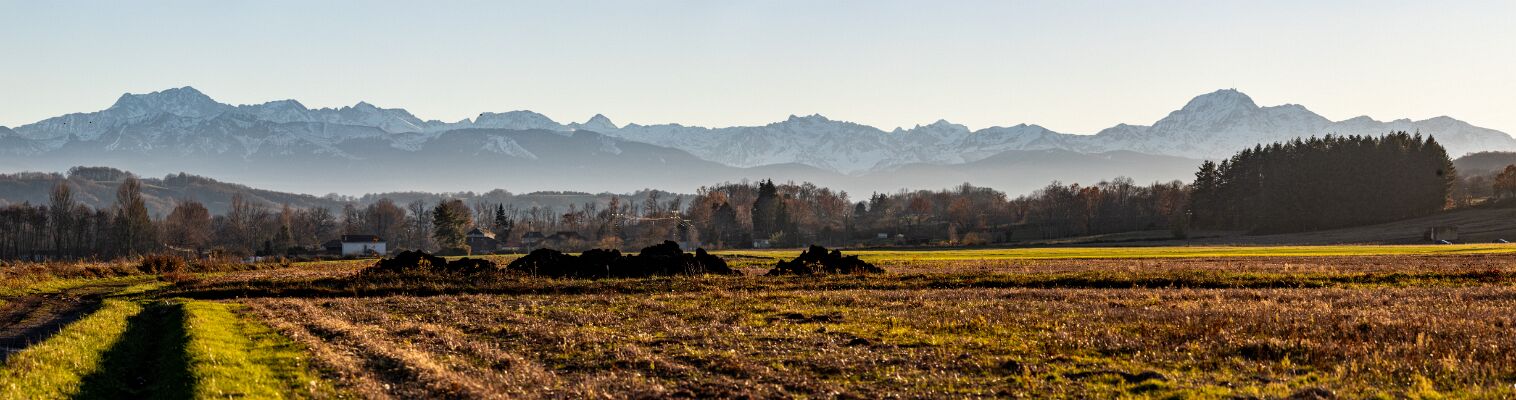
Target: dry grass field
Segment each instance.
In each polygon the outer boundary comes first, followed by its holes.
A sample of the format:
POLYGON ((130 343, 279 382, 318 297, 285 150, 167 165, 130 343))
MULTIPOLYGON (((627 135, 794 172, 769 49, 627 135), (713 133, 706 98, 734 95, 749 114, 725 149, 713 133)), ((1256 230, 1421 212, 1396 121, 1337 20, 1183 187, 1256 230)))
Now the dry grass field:
POLYGON ((139 379, 195 397, 245 396, 399 398, 966 398, 1509 398, 1516 395, 1516 246, 1337 246, 1274 248, 1023 249, 857 252, 890 272, 878 276, 758 277, 764 266, 794 250, 724 253, 747 275, 599 280, 534 278, 506 273, 471 275, 359 275, 368 260, 303 263, 294 266, 171 276, 107 300, 106 306, 7 360, 0 385, 43 381, 15 397, 142 392, 138 386, 91 384, 108 381, 112 342, 131 343, 132 315, 153 313, 156 321, 184 320, 184 343, 153 344, 149 349, 177 348, 185 362, 166 362, 173 374, 139 379), (40 370, 35 365, 60 346, 80 364, 90 364, 90 351, 105 353, 97 367, 71 371, 40 370), (104 336, 103 345, 81 349, 79 336, 104 336), (201 346, 227 336, 249 339, 201 346), (109 329, 113 320, 127 320, 127 329, 109 329), (255 371, 258 379, 239 379, 242 370, 255 371), (239 359, 230 367, 207 359, 239 359))

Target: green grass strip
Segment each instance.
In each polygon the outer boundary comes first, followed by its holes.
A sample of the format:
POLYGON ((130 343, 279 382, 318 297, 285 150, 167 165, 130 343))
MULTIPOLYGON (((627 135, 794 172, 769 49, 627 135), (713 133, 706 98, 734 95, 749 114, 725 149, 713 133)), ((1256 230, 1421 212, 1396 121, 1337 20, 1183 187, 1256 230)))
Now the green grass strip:
POLYGON ((186 351, 190 373, 195 383, 193 392, 195 398, 296 398, 319 397, 331 391, 330 386, 313 378, 302 351, 295 343, 279 335, 267 326, 234 313, 235 305, 208 301, 189 301, 184 303, 186 329, 188 336, 186 351))
POLYGON ((45 277, 13 281, 0 282, 0 297, 12 297, 35 294, 42 294, 59 293, 88 286, 107 285, 125 285, 145 283, 151 282, 154 278, 150 276, 127 276, 123 277, 87 278, 57 278, 45 277))
POLYGON ((98 311, 71 324, 46 341, 28 348, 11 356, 0 371, 0 398, 11 399, 67 398, 77 394, 85 377, 99 372, 103 362, 105 352, 116 344, 127 329, 127 320, 141 312, 144 308, 136 302, 122 299, 107 299, 98 311))

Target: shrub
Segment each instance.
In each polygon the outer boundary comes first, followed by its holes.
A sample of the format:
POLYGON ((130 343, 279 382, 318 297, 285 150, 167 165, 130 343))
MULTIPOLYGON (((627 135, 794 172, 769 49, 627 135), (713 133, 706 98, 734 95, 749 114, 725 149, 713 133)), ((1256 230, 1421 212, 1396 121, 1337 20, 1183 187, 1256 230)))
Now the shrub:
POLYGON ((198 279, 196 275, 192 273, 176 271, 170 271, 159 274, 159 279, 165 282, 172 283, 176 285, 196 282, 198 279))
POLYGON ((962 237, 958 244, 968 246, 976 246, 989 244, 989 239, 982 234, 977 232, 970 232, 962 237))
POLYGON ((153 254, 142 257, 137 269, 142 273, 153 274, 159 274, 169 272, 179 272, 188 270, 188 263, 181 257, 175 255, 161 254, 153 254))

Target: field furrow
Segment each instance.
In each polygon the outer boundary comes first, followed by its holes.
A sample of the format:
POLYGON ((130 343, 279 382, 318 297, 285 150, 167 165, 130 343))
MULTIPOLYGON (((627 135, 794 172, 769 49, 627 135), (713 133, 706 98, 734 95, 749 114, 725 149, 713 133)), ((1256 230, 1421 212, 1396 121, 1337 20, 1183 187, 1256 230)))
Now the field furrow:
MULTIPOLYGON (((345 313, 314 306, 311 301, 290 300, 251 302, 260 315, 279 322, 276 326, 287 326, 293 319, 310 337, 323 339, 315 345, 336 347, 327 353, 345 354, 342 361, 355 361, 363 368, 374 372, 351 376, 360 381, 353 387, 369 390, 379 389, 380 393, 406 398, 433 397, 499 398, 512 391, 507 379, 501 374, 474 367, 468 362, 460 362, 460 355, 448 349, 428 348, 426 335, 416 335, 417 331, 393 330, 396 326, 359 324, 345 313)), ((296 335, 298 331, 285 333, 297 337, 306 335, 296 335)))
MULTIPOLYGON (((406 377, 419 381, 396 394, 491 397, 486 393, 459 388, 536 397, 734 396, 781 397, 804 396, 1001 396, 1025 393, 1100 396, 1156 390, 1173 393, 1284 397, 1303 385, 1359 389, 1352 394, 1374 395, 1372 388, 1412 386, 1427 381, 1433 389, 1508 387, 1516 367, 1516 346, 1505 333, 1516 308, 1516 290, 1502 286, 1458 288, 1346 289, 1141 289, 1103 290, 1014 289, 705 293, 520 296, 472 295, 415 297, 394 296, 332 300, 253 299, 261 314, 281 321, 308 320, 307 329, 334 331, 318 344, 374 353, 422 372, 406 377)), ((316 353, 330 364, 350 363, 327 352, 316 353)))
MULTIPOLYGON (((139 397, 160 393, 192 398, 892 398, 1309 398, 1329 393, 1340 398, 1504 398, 1516 396, 1516 343, 1508 332, 1516 325, 1516 256, 1495 254, 1431 255, 1034 259, 1012 252, 998 258, 963 260, 954 252, 880 252, 863 253, 890 269, 884 274, 812 276, 696 276, 608 279, 555 279, 497 271, 470 274, 425 271, 387 274, 361 273, 363 261, 340 261, 177 277, 105 298, 104 306, 9 360, 0 378, 21 398, 74 396, 139 397)), ((28 322, 50 311, 28 309, 7 319, 28 322)), ((735 257, 757 271, 764 253, 735 257)), ((37 303, 18 296, 8 307, 37 303)))

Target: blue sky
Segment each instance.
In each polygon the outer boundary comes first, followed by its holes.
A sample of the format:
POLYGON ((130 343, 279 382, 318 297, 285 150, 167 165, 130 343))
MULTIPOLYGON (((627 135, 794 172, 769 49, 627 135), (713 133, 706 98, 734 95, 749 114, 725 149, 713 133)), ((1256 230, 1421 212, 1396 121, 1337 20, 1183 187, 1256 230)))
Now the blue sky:
POLYGON ((883 1, 495 2, 121 2, 0 0, 0 125, 14 126, 61 114, 105 108, 123 92, 139 93, 190 85, 224 102, 239 104, 293 98, 311 107, 350 105, 359 101, 407 109, 423 118, 453 121, 488 111, 531 109, 565 123, 604 113, 618 123, 680 123, 713 126, 764 124, 795 114, 816 113, 888 129, 945 119, 975 128, 1031 122, 1068 133, 1091 133, 1117 123, 1149 124, 1197 94, 1237 87, 1263 105, 1298 103, 1335 120, 1364 115, 1382 119, 1447 115, 1511 133, 1516 130, 1516 2, 1271 1, 1267 2, 1198 1, 896 2, 883 1))

